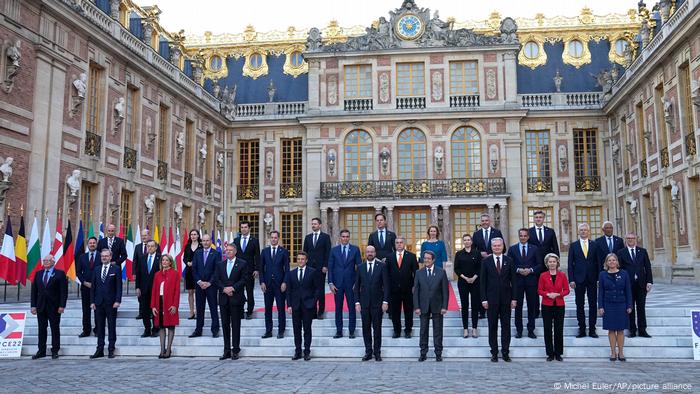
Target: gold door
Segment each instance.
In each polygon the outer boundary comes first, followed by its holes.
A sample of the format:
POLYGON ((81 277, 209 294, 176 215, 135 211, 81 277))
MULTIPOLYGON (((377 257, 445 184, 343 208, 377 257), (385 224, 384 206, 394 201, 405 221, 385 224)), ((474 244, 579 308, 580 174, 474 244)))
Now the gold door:
POLYGON ((430 212, 429 208, 403 208, 396 210, 395 217, 398 218, 397 227, 397 234, 406 238, 406 249, 420 256, 420 249, 421 245, 427 238, 427 231, 429 223, 429 218, 430 212))
POLYGON ((374 217, 376 211, 372 208, 368 209, 358 209, 342 210, 344 228, 350 230, 350 243, 359 247, 364 260, 364 252, 367 245, 369 234, 375 230, 374 217))
MULTIPOLYGON (((450 209, 453 213, 452 221, 453 225, 453 229, 452 233, 454 238, 452 243, 455 253, 463 248, 462 241, 462 235, 467 234, 471 235, 480 227, 480 218, 483 213, 488 211, 486 206, 467 206, 465 207, 451 207, 450 209)), ((448 256, 450 253, 448 250, 448 256)))

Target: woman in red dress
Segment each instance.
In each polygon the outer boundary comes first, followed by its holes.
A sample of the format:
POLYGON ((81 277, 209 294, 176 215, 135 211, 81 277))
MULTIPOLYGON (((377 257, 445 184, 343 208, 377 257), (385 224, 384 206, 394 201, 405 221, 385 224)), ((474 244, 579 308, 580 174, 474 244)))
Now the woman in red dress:
POLYGON ((161 352, 158 358, 170 358, 175 331, 175 326, 179 325, 179 316, 178 311, 180 296, 180 274, 174 267, 174 258, 168 254, 162 254, 160 271, 155 274, 152 290, 151 306, 154 317, 154 325, 159 328, 159 333, 161 348, 161 352), (166 330, 167 329, 168 342, 167 349, 165 345, 166 337, 166 330))

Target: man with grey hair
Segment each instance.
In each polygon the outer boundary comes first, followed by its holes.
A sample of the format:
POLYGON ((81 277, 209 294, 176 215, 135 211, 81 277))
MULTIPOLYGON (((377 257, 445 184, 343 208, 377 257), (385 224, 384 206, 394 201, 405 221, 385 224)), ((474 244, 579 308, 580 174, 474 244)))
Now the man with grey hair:
POLYGON ((590 233, 590 227, 586 222, 578 225, 579 240, 573 242, 569 248, 568 259, 568 266, 567 270, 570 286, 575 292, 575 297, 579 332, 576 338, 581 338, 586 336, 586 321, 584 308, 585 298, 588 299, 589 324, 588 328, 589 336, 597 338, 596 328, 597 312, 597 282, 599 273, 602 269, 601 261, 604 257, 600 258, 599 255, 606 255, 607 253, 600 249, 597 244, 589 239, 590 233))
POLYGON ((60 346, 60 321, 65 309, 68 295, 68 282, 64 271, 56 269, 54 269, 55 260, 53 255, 47 255, 42 260, 42 270, 37 272, 34 278, 31 288, 31 313, 37 316, 38 332, 38 350, 36 354, 32 356, 32 359, 42 358, 46 356, 47 328, 50 324, 52 339, 52 344, 51 349, 52 359, 57 359, 60 346))
POLYGON ((433 332, 434 348, 437 362, 442 361, 443 341, 443 317, 447 313, 449 294, 449 283, 445 271, 441 268, 434 265, 435 253, 431 251, 426 251, 423 256, 425 267, 416 273, 415 284, 413 295, 413 301, 415 308, 415 312, 420 318, 420 353, 419 362, 427 360, 429 324, 431 319, 433 324, 433 332))
POLYGON ((405 249, 406 241, 404 236, 397 236, 394 242, 395 252, 388 255, 386 259, 386 263, 389 275, 390 289, 390 303, 389 301, 390 315, 394 330, 392 337, 399 338, 401 334, 401 312, 403 308, 405 337, 410 339, 412 335, 413 319, 413 289, 416 273, 419 268, 416 255, 405 249))
POLYGON ((98 241, 97 250, 101 251, 104 249, 109 249, 112 255, 111 260, 114 264, 118 265, 120 269, 122 264, 127 258, 127 254, 124 240, 116 235, 116 226, 113 224, 108 224, 106 232, 106 237, 98 241))
POLYGON ((637 245, 638 239, 636 233, 630 232, 625 236, 625 247, 616 251, 620 264, 620 268, 625 270, 629 275, 631 283, 633 304, 632 311, 629 316, 630 321, 629 332, 629 337, 635 337, 637 333, 637 327, 639 330, 639 336, 647 338, 651 337, 646 330, 647 326, 645 308, 647 293, 652 290, 653 282, 653 277, 649 255, 645 249, 637 245))

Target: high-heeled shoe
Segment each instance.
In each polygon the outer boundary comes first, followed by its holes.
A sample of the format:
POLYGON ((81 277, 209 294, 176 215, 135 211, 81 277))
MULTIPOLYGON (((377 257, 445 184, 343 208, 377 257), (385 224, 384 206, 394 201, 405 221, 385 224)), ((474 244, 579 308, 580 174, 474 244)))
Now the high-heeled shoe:
POLYGON ((617 356, 614 354, 613 354, 609 357, 609 361, 613 362, 617 360, 617 356))
POLYGON ((188 320, 192 320, 196 319, 196 315, 194 314, 192 314, 192 316, 191 314, 189 318, 188 316, 188 320))
POLYGON ((166 358, 165 357, 165 352, 166 351, 162 350, 158 357, 160 359, 166 358))
POLYGON ((617 360, 621 362, 626 362, 626 358, 624 357, 622 357, 618 355, 617 360))
POLYGON ((171 349, 168 349, 165 353, 163 358, 168 359, 171 357, 171 349))

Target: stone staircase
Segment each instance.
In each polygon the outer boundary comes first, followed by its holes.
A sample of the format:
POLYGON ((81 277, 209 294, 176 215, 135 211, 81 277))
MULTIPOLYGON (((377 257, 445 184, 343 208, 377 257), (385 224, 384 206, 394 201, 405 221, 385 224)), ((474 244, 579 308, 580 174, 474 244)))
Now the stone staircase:
MULTIPOLYGON (((653 338, 626 338, 625 355, 632 359, 692 359, 690 313, 691 307, 700 307, 700 292, 698 287, 660 284, 649 294, 647 310, 648 331, 653 338)), ((335 330, 333 312, 327 313, 324 320, 314 320, 313 328, 312 358, 359 359, 364 353, 361 323, 358 315, 356 339, 348 339, 347 314, 344 323, 344 338, 332 339, 335 330)), ((135 320, 138 305, 133 297, 126 297, 118 314, 116 355, 156 357, 159 352, 159 338, 140 338, 143 328, 141 321, 135 320)), ((285 338, 260 339, 264 331, 264 317, 262 312, 256 312, 253 320, 243 321, 241 345, 243 357, 291 357, 294 348, 291 318, 288 317, 285 338)), ((444 358, 487 358, 490 353, 488 344, 487 323, 485 319, 479 321, 479 338, 463 338, 459 311, 449 311, 444 322, 444 358)), ((609 352, 607 336, 599 318, 598 339, 588 337, 580 339, 574 338, 577 330, 573 293, 567 299, 564 346, 564 357, 582 359, 607 359, 609 352)), ((208 330, 210 323, 207 312, 204 336, 192 339, 187 337, 194 329, 195 320, 182 319, 176 331, 172 355, 186 357, 217 357, 222 354, 223 338, 212 338, 208 330)), ((78 338, 81 328, 80 300, 71 300, 62 319, 62 356, 88 356, 95 351, 96 337, 78 338)), ((393 339, 391 321, 385 317, 383 324, 382 354, 385 358, 414 359, 419 355, 418 343, 419 325, 418 317, 414 319, 414 330, 412 339, 401 338, 393 339)), ((537 339, 524 338, 511 340, 511 356, 515 358, 545 358, 542 321, 538 319, 536 325, 537 339)), ((36 352, 37 336, 36 318, 28 314, 22 355, 30 355, 36 352)), ((0 304, 0 312, 28 310, 28 304, 0 304)), ((186 299, 182 296, 181 311, 188 311, 186 299)), ((277 333, 276 313, 274 314, 275 326, 273 334, 277 333)))

